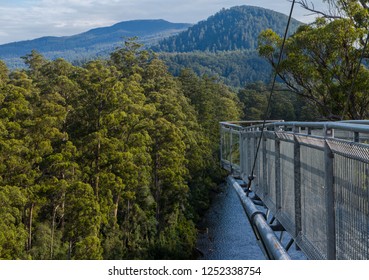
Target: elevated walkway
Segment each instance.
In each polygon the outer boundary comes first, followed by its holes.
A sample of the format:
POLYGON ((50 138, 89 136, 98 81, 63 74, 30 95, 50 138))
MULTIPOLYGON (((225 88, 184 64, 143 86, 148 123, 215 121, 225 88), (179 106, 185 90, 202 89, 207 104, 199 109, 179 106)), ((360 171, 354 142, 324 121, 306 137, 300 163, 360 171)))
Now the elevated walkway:
POLYGON ((221 164, 233 177, 247 182, 250 175, 254 176, 251 189, 280 226, 291 236, 293 240, 309 259, 369 259, 369 121, 325 122, 295 122, 269 121, 261 134, 262 122, 224 122, 220 123, 221 139, 221 164), (253 166, 258 142, 262 136, 259 153, 256 158, 254 174, 250 174, 253 166))

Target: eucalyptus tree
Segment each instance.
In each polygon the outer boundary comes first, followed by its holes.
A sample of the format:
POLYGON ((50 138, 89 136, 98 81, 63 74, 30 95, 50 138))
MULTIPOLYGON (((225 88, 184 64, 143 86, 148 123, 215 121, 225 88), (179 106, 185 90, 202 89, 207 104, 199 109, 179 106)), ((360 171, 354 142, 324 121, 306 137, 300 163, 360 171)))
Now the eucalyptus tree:
POLYGON ((40 141, 47 143, 51 147, 49 152, 43 155, 39 168, 42 173, 38 179, 38 183, 42 188, 42 195, 47 198, 43 206, 42 212, 43 216, 40 220, 40 230, 43 229, 46 237, 46 232, 50 232, 49 251, 49 258, 54 259, 54 251, 58 251, 63 245, 62 238, 65 222, 65 195, 69 187, 80 179, 81 173, 77 160, 78 156, 78 151, 68 133, 68 127, 70 120, 70 116, 73 111, 81 90, 76 80, 77 73, 82 70, 61 59, 53 61, 48 61, 41 64, 33 81, 39 89, 40 93, 33 103, 33 108, 35 119, 35 123, 33 131, 34 136, 40 135, 40 141), (46 231, 47 224, 51 230, 46 231))
MULTIPOLYGON (((356 1, 341 0, 337 1, 328 1, 333 7, 329 13, 319 12, 322 16, 317 18, 313 24, 301 26, 294 35, 289 38, 286 43, 281 64, 277 68, 277 54, 283 41, 277 34, 270 30, 262 32, 259 39, 259 52, 262 56, 266 57, 279 76, 287 86, 289 90, 307 99, 312 104, 318 108, 322 117, 330 119, 340 119, 344 118, 357 119, 368 117, 369 99, 368 90, 369 72, 365 64, 360 64, 362 58, 367 58, 369 53, 364 48, 369 28, 369 21, 368 1, 356 1)), ((300 1, 309 9, 314 10, 306 1, 300 1)))
POLYGON ((26 197, 20 189, 14 186, 0 186, 0 259, 23 259, 28 257, 24 249, 24 244, 27 244, 28 233, 26 228, 22 221, 23 215, 23 210, 26 204, 26 197))

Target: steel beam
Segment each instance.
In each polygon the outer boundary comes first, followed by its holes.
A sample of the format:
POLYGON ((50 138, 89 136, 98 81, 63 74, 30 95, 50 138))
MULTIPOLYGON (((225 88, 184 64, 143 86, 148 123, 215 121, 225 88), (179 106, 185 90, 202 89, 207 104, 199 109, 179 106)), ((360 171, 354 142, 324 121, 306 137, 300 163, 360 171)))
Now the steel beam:
POLYGON ((229 186, 232 186, 236 191, 243 207, 252 226, 257 237, 261 242, 267 254, 268 258, 276 260, 289 260, 291 259, 287 252, 273 231, 270 227, 265 218, 265 214, 256 207, 250 198, 246 196, 242 188, 232 176, 228 176, 227 182, 229 186))

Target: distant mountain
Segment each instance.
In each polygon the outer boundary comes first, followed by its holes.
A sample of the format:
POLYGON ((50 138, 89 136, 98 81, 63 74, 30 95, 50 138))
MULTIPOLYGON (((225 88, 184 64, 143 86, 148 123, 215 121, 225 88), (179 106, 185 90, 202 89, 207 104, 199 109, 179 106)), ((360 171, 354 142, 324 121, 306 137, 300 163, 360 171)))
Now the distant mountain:
MULTIPOLYGON (((225 51, 245 49, 251 50, 257 48, 258 36, 260 32, 266 29, 271 29, 281 35, 284 34, 288 19, 286 15, 270 10, 262 8, 250 6, 238 6, 228 9, 223 9, 219 12, 205 20, 198 23, 187 30, 177 35, 162 40, 158 45, 153 48, 157 51, 172 52, 212 51, 225 51)), ((295 32, 298 26, 303 23, 293 19, 290 26, 290 33, 295 32)))
MULTIPOLYGON (((265 59, 259 57, 257 50, 258 37, 261 31, 268 29, 272 29, 281 36, 284 34, 288 19, 286 15, 266 9, 252 6, 237 6, 229 9, 224 9, 209 18, 194 25, 187 30, 175 35, 164 39, 152 47, 156 52, 161 52, 160 56, 166 63, 173 74, 177 75, 184 68, 189 68, 199 75, 206 75, 215 77, 226 84, 236 88, 244 87, 248 83, 259 81, 269 83, 272 71, 270 66, 265 59)), ((302 23, 292 18, 289 33, 293 34, 302 23)))
MULTIPOLYGON (((0 45, 0 59, 5 61, 10 68, 23 67, 23 62, 20 58, 35 49, 49 59, 61 57, 73 63, 79 63, 99 57, 106 57, 117 47, 121 46, 125 38, 137 36, 145 46, 159 52, 159 56, 166 61, 170 71, 176 75, 185 67, 193 69, 199 75, 215 76, 226 84, 238 88, 242 87, 246 84, 260 80, 266 82, 270 80, 271 69, 268 63, 258 56, 257 49, 258 34, 269 27, 282 36, 286 28, 288 17, 283 14, 262 8, 250 6, 237 6, 229 9, 223 9, 209 18, 194 25, 183 23, 171 23, 164 20, 137 20, 121 22, 109 27, 97 28, 74 36, 58 37, 45 37, 33 40, 0 45)), ((293 19, 290 28, 291 35, 301 23, 293 19)))
POLYGON ((0 59, 6 62, 8 65, 18 67, 22 65, 20 57, 31 52, 33 49, 43 54, 46 58, 51 59, 62 57, 70 61, 88 59, 108 54, 118 46, 121 46, 124 39, 137 36, 145 45, 150 45, 164 38, 187 29, 192 25, 187 23, 173 23, 160 19, 158 20, 134 20, 121 22, 109 27, 96 28, 80 34, 72 36, 56 37, 44 37, 37 39, 17 42, 0 45, 0 59))

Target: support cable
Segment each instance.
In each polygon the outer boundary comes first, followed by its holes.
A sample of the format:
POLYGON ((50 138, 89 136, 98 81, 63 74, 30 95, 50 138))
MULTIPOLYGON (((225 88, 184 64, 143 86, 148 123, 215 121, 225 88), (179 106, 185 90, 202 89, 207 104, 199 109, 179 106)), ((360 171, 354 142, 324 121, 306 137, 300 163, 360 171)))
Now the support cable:
POLYGON ((256 162, 261 143, 261 142, 266 124, 266 120, 267 120, 270 108, 271 102, 278 73, 278 68, 280 64, 282 57, 285 44, 287 37, 290 24, 295 3, 295 0, 293 0, 292 3, 286 28, 285 31, 283 40, 278 59, 274 76, 270 93, 268 100, 268 102, 263 121, 260 138, 259 139, 256 152, 255 155, 253 165, 251 172, 251 173, 248 178, 249 181, 247 187, 247 192, 246 190, 247 196, 249 194, 252 182, 254 179, 254 171, 256 166, 256 162))

